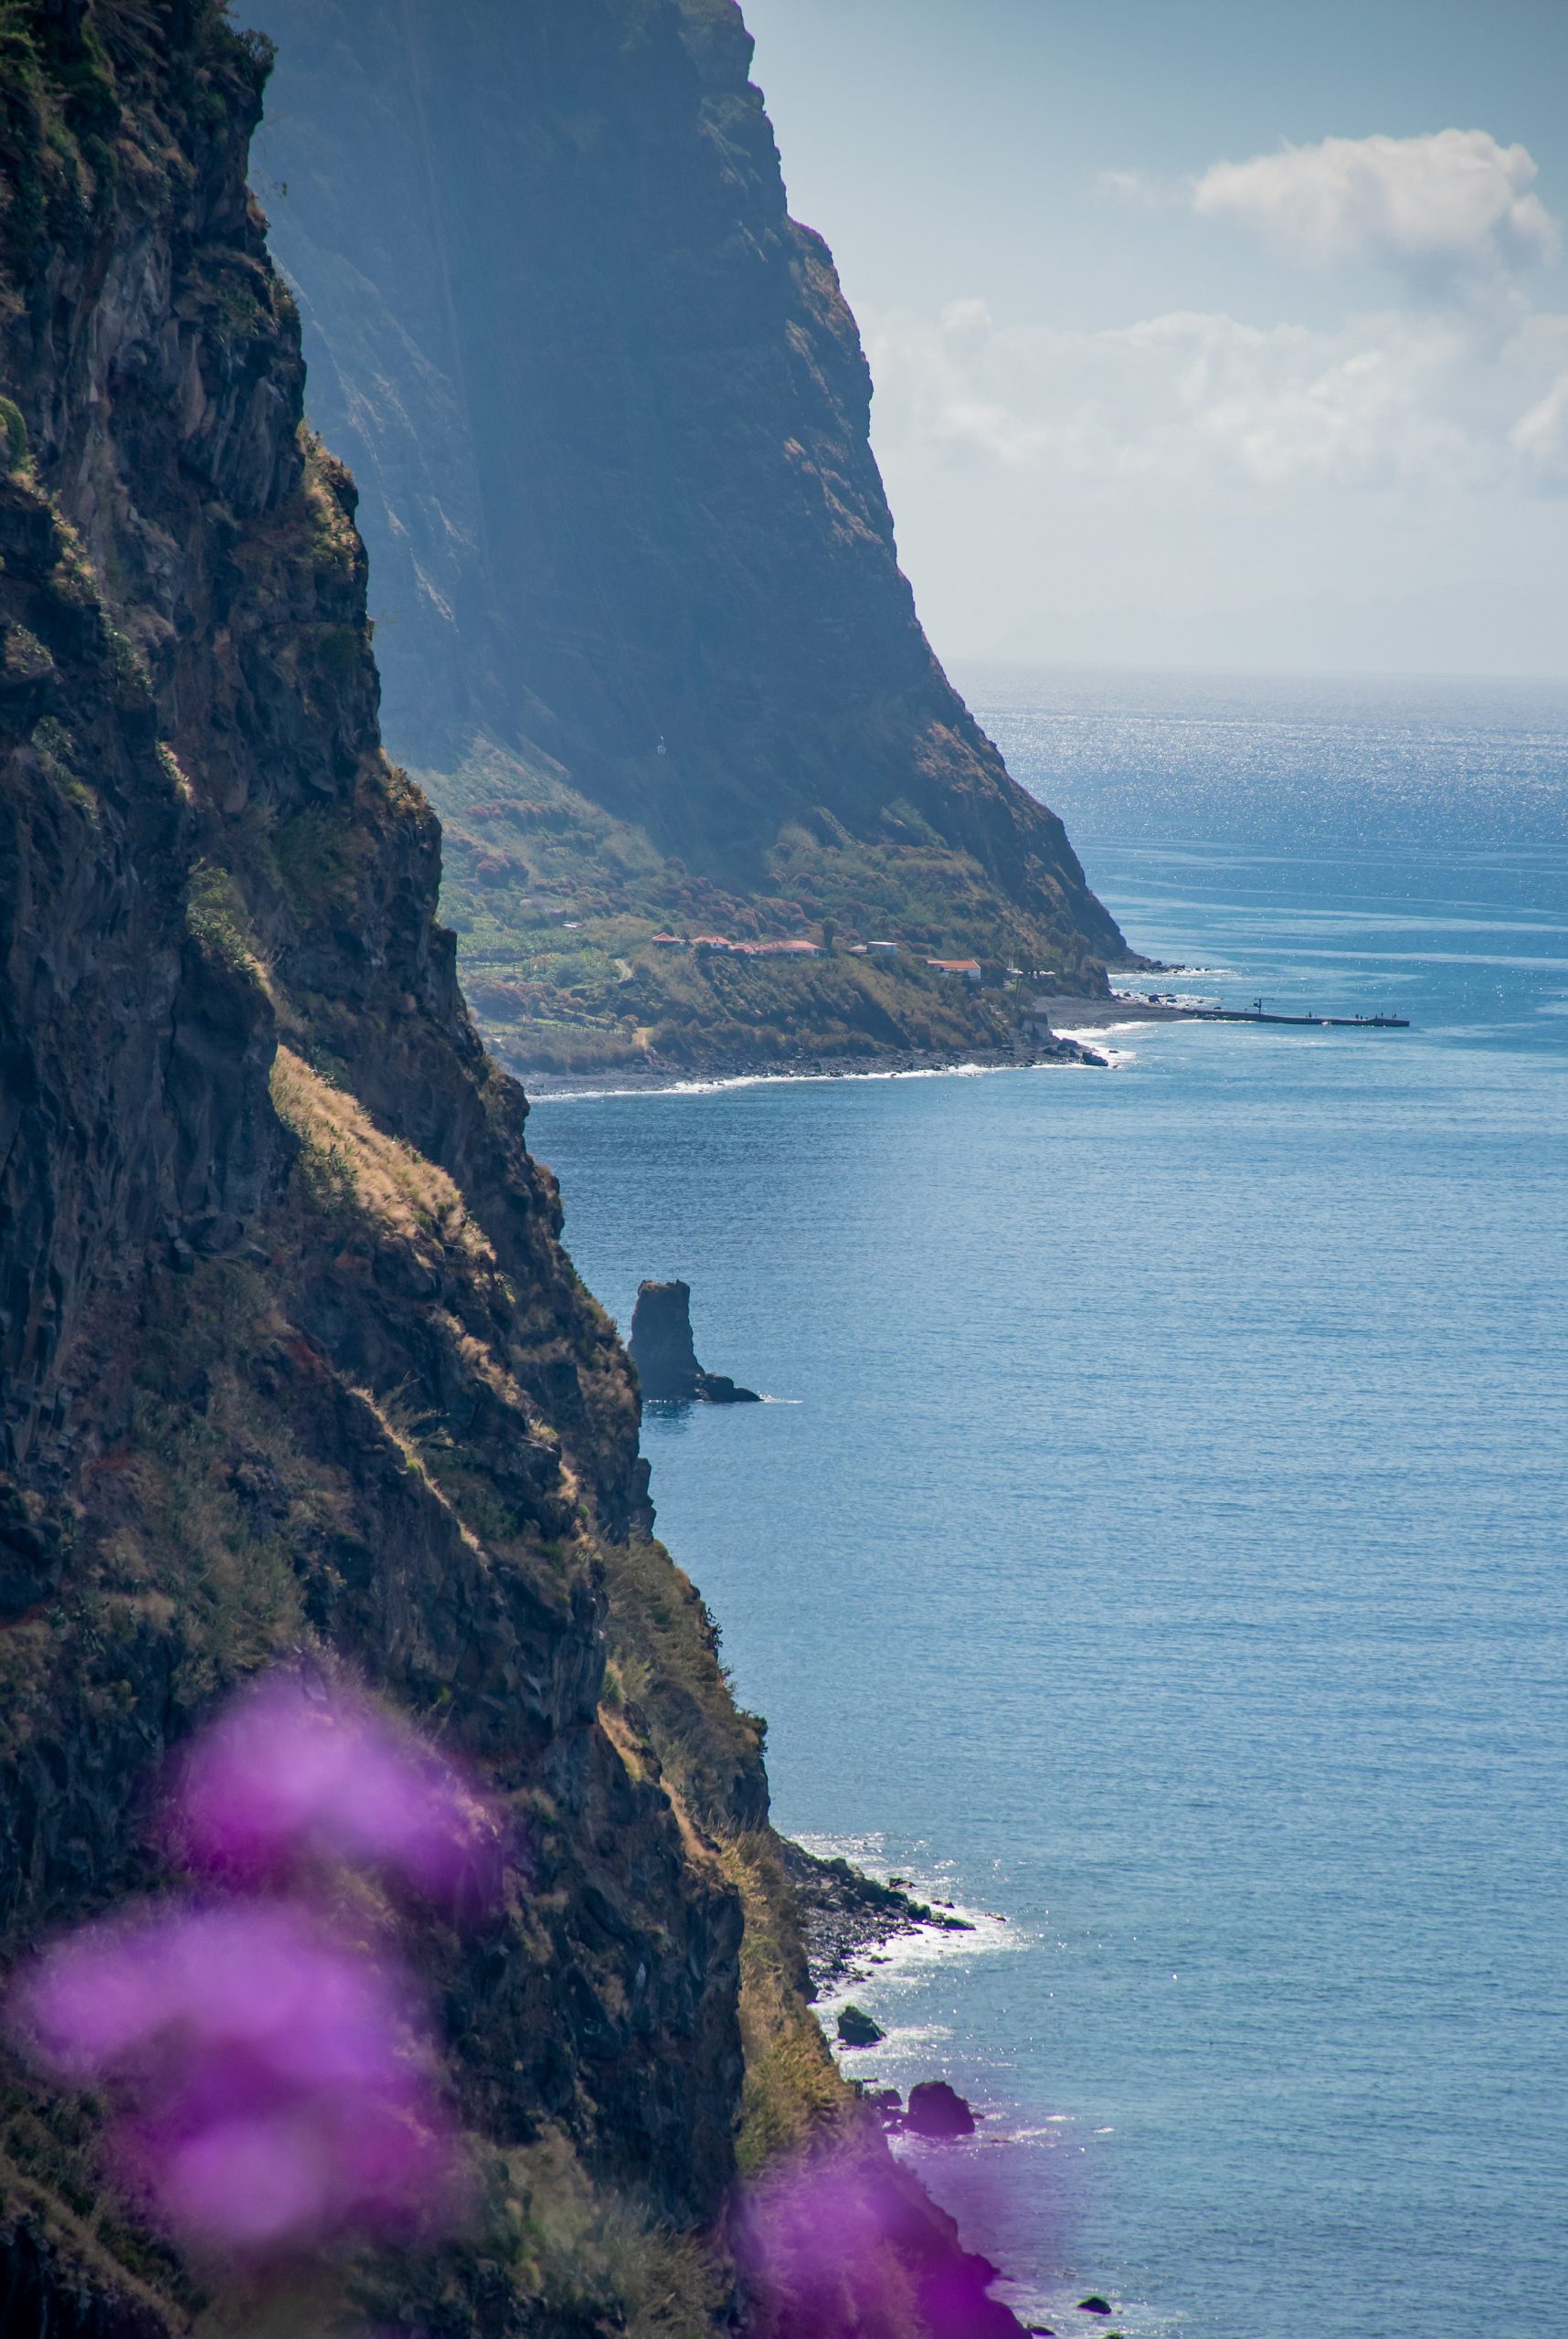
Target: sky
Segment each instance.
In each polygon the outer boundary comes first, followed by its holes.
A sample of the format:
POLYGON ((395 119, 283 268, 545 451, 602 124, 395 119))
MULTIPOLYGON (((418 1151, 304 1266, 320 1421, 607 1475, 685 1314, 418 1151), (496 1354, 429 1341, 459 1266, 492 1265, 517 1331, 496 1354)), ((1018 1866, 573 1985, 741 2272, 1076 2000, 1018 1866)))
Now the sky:
POLYGON ((1191 669, 1568 676, 1568 0, 746 0, 794 212, 831 241, 874 369, 874 438, 927 629, 949 660, 1191 669))

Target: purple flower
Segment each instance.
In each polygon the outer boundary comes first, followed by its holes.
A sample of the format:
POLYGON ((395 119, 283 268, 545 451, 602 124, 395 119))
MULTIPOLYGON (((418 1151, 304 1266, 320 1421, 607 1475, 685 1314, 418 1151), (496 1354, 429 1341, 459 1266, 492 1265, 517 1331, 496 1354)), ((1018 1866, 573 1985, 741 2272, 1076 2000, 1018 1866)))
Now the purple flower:
POLYGON ((910 2328, 912 2305, 931 2339, 1022 2339, 1022 2325, 990 2292, 999 2270, 961 2248, 957 2228, 880 2144, 853 2140, 820 2147, 761 2177, 739 2207, 735 2231, 737 2258, 752 2286, 767 2302, 767 2323, 775 2339, 887 2339, 910 2328))
POLYGON ((403 1984, 386 1965, 309 1911, 291 1904, 235 1902, 208 1906, 167 1904, 78 1933, 55 1948, 24 1978, 15 2003, 16 2027, 32 2056, 63 2082, 109 2084, 119 2106, 109 2137, 115 2168, 156 2219, 184 2239, 256 2254, 315 2246, 353 2229, 396 2237, 440 2224, 458 2211, 460 2186, 456 2142, 434 2094, 429 2050, 403 1984))
POLYGON ((289 1668, 268 1675, 238 1696, 196 1741, 183 1766, 171 1805, 170 1834, 187 1865, 197 1873, 246 1888, 279 1881, 305 1861, 342 1863, 397 1877, 433 1900, 448 1903, 494 1899, 499 1885, 503 1837, 494 1808, 448 1763, 363 1695, 313 1674, 289 1668))

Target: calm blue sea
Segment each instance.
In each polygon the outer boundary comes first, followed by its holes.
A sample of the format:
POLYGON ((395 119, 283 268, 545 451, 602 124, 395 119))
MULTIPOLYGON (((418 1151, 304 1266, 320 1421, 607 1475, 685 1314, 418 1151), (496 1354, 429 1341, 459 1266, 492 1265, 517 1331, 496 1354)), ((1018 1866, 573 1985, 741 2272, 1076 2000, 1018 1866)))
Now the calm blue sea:
POLYGON ((1094 882, 1142 948, 1210 970, 1166 987, 1318 1010, 1397 1009, 1407 1034, 1145 1026, 1122 1038, 1115 1069, 744 1086, 540 1105, 533 1141, 561 1174, 577 1263, 624 1326, 641 1276, 687 1276, 703 1360, 768 1392, 772 1405, 651 1417, 645 1434, 662 1531, 714 1605, 742 1699, 766 1712, 779 1822, 996 1916, 959 1950, 894 1961, 856 1994, 891 2035, 853 2066, 883 2084, 946 2074, 988 2113, 975 2144, 924 2152, 928 2178, 1057 2332, 1091 2328, 1074 2302, 1101 2290, 1122 2333, 1199 2339, 1501 2339, 1568 2330, 1568 1686, 1563 1502, 1568 1384, 1568 692, 1086 678, 993 682, 985 716, 1020 777, 1065 814, 1094 882))

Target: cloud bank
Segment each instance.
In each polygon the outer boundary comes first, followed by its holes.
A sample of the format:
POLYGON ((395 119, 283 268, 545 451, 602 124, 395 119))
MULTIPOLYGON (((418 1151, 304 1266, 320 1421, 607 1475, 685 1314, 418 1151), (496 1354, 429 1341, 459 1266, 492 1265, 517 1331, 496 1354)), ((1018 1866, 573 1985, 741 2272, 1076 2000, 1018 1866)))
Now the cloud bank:
POLYGON ((1181 311, 1099 333, 995 324, 983 302, 952 303, 937 321, 906 314, 883 319, 872 331, 880 443, 942 463, 988 463, 1082 479, 1204 481, 1362 489, 1413 485, 1557 492, 1568 485, 1568 316, 1535 316, 1501 337, 1476 333, 1463 317, 1392 312, 1354 318, 1330 333, 1286 323, 1261 329, 1221 314, 1181 311))
MULTIPOLYGON (((1568 316, 1531 309, 1516 276, 1556 249, 1558 227, 1533 189, 1538 169, 1528 151, 1478 131, 1446 130, 1427 137, 1339 139, 1213 167, 1186 184, 1182 200, 1201 220, 1241 219, 1316 264, 1378 259, 1401 271, 1421 296, 1325 329, 1287 323, 1255 326, 1222 313, 1180 310, 1100 332, 995 323, 983 302, 959 301, 935 319, 907 312, 872 322, 879 445, 904 457, 943 467, 994 466, 1046 479, 1246 484, 1255 488, 1457 490, 1534 494, 1568 491, 1568 316)), ((1146 197, 1150 184, 1122 175, 1118 190, 1146 197)))

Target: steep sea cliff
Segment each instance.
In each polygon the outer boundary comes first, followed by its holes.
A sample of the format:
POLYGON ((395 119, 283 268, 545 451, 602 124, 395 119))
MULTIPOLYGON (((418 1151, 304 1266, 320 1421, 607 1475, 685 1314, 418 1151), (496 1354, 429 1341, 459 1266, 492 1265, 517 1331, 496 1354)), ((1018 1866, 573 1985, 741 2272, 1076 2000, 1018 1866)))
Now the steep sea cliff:
MULTIPOLYGON (((737 2179, 826 2134, 898 2186, 839 2082, 804 2002, 804 1955, 768 1817, 760 1726, 730 1700, 705 1609, 652 1537, 633 1381, 611 1327, 563 1254, 556 1187, 525 1149, 524 1095, 483 1053, 458 992, 451 936, 435 922, 440 835, 425 800, 382 753, 354 484, 305 425, 299 327, 245 180, 270 52, 209 0, 30 0, 0 15, 0 1969, 53 1930, 161 1882, 149 1801, 164 1760, 232 1686, 288 1652, 326 1652, 471 1763, 503 1799, 527 1849, 493 1915, 466 1934, 426 1922, 414 1954, 446 2025, 450 2089, 480 2184, 472 2228, 438 2258, 343 2267, 334 2328, 502 2334, 802 2332, 786 2266, 753 2263, 741 2288, 725 2238, 737 2179)), ((212 2283, 101 2188, 92 2101, 57 2097, 0 2061, 0 2320, 7 2330, 144 2339, 220 2326, 212 2283)), ((960 2265, 948 2224, 901 2186, 906 2262, 960 2265)))
POLYGON ((870 441, 871 376, 826 244, 793 219, 739 8, 720 0, 260 0, 260 19, 281 45, 258 157, 276 249, 302 301, 314 418, 360 475, 383 640, 389 741, 419 773, 448 826, 448 904, 481 1024, 517 1068, 700 1062, 997 1045, 1017 1026, 1016 1000, 928 968, 928 957, 1050 970, 1062 990, 1097 990, 1125 947, 1054 815, 1015 786, 922 634, 870 441), (683 956, 652 937, 822 938, 839 944, 816 959, 683 956), (863 958, 847 946, 880 939, 901 948, 863 958))

